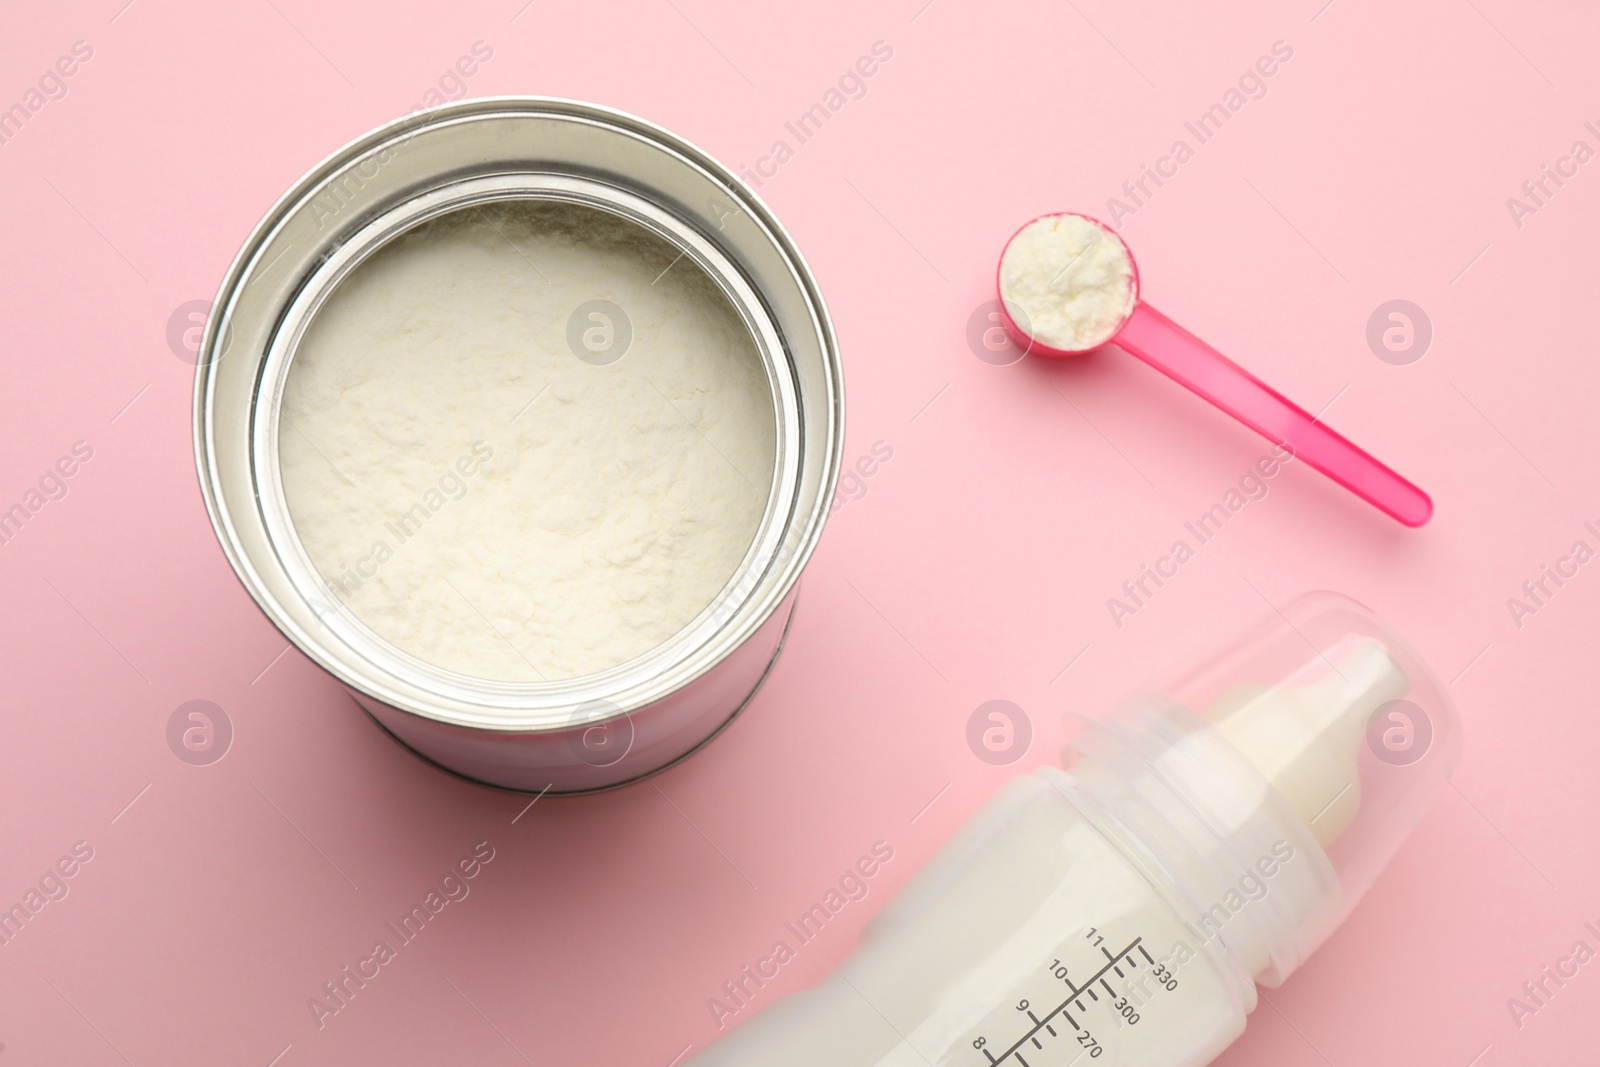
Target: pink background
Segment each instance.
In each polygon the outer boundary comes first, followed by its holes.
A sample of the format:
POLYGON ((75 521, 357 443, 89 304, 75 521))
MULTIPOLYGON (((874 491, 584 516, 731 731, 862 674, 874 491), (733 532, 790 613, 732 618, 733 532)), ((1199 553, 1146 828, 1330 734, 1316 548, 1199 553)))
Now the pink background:
POLYGON ((339 8, 307 0, 12 5, 0 41, 0 108, 17 101, 80 39, 94 55, 0 152, 4 385, 0 393, 0 509, 16 503, 77 440, 94 455, 1 552, 0 904, 14 904, 79 840, 95 855, 0 954, 0 1064, 668 1063, 717 1034, 706 1002, 878 839, 896 850, 863 903, 852 905, 762 992, 762 1003, 812 983, 843 957, 874 910, 1004 777, 1055 756, 1063 709, 1093 710, 1304 588, 1335 587, 1367 602, 1415 640, 1457 697, 1470 737, 1460 774, 1361 908, 1309 965, 1259 1009, 1225 1064, 1592 1064, 1600 1014, 1600 963, 1590 963, 1520 1028, 1505 1003, 1600 921, 1595 645, 1600 563, 1589 563, 1519 629, 1505 603, 1600 520, 1592 321, 1600 162, 1591 162, 1518 228, 1505 201, 1600 122, 1599 14, 1585 4, 1496 0, 1067 4, 903 0, 768 8, 722 0, 476 2, 339 8), (247 231, 284 188, 344 141, 412 107, 477 40, 495 51, 465 90, 587 98, 659 121, 735 166, 752 164, 879 39, 894 56, 761 190, 810 258, 837 322, 849 385, 849 461, 883 441, 894 455, 834 517, 808 574, 788 649, 748 714, 704 752, 649 783, 598 797, 538 802, 457 782, 397 748, 255 611, 217 547, 196 487, 190 440, 191 369, 167 345, 167 319, 185 301, 209 298, 247 231), (1315 412, 1421 484, 1438 502, 1431 525, 1407 531, 1299 465, 1288 469, 1121 629, 1104 603, 1267 451, 1263 442, 1115 350, 1066 365, 980 361, 965 338, 1006 235, 1036 213, 1069 208, 1094 213, 1159 155, 1279 39, 1294 58, 1124 226, 1153 303, 1315 412), (306 1004, 479 840, 496 850, 470 891, 319 1031, 306 1004), (991 698, 1016 700, 1034 722, 1033 747, 1015 767, 988 767, 966 748, 967 716, 991 698), (1395 297, 1424 307, 1435 332, 1430 351, 1405 367, 1378 360, 1364 339, 1368 315, 1395 297), (191 767, 167 748, 167 717, 192 698, 225 708, 236 734, 221 762, 191 767))

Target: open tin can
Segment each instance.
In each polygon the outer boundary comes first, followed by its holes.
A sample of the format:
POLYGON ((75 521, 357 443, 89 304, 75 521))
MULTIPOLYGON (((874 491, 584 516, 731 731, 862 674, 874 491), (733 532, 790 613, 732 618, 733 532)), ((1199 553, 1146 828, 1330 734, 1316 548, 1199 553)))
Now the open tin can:
POLYGON ((505 97, 461 102, 400 119, 347 145, 301 179, 257 226, 225 276, 201 341, 193 428, 202 494, 222 546, 249 594, 290 641, 347 687, 361 707, 399 742, 445 769, 483 783, 519 791, 573 793, 615 787, 660 770, 704 745, 749 701, 778 654, 794 609, 798 579, 820 534, 838 474, 843 434, 842 383, 835 338, 814 279, 782 226, 733 174, 698 149, 650 123, 594 105, 547 98, 505 97), (294 532, 278 466, 278 408, 297 343, 328 294, 374 251, 433 218, 474 205, 528 199, 565 201, 619 215, 676 246, 714 280, 750 331, 769 383, 777 436, 773 480, 758 531, 731 579, 704 610, 665 643, 612 669, 563 681, 515 683, 476 679, 437 668, 385 642, 331 594, 294 532))

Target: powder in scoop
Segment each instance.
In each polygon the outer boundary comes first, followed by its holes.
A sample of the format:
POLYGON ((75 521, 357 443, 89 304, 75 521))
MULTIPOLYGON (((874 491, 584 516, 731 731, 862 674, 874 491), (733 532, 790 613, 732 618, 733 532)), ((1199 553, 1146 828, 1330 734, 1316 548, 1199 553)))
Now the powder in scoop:
POLYGON ((605 670, 648 651, 674 635, 715 599, 750 546, 767 504, 775 453, 773 401, 753 337, 729 301, 693 259, 641 227, 594 209, 539 200, 462 210, 424 225, 379 250, 342 282, 316 316, 297 349, 285 389, 280 424, 280 469, 295 531, 331 592, 377 635, 426 662, 473 677, 506 681, 558 680, 605 670))
POLYGON ((1086 218, 1068 214, 1039 218, 1019 231, 1007 246, 1000 265, 1000 294, 1010 316, 1035 340, 1050 347, 1070 351, 1088 350, 1109 341, 1133 308, 1136 297, 1132 260, 1122 242, 1086 218))

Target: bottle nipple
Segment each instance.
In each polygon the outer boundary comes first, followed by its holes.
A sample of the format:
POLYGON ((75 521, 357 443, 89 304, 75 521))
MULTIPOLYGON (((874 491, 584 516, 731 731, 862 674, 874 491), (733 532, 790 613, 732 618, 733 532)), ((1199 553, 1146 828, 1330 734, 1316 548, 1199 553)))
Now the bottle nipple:
POLYGON ((1325 848, 1354 820, 1362 802, 1357 760, 1369 717, 1378 707, 1405 694, 1410 682, 1381 643, 1368 637, 1343 641, 1324 656, 1330 668, 1323 677, 1301 686, 1241 684, 1225 692, 1206 709, 1204 716, 1271 784, 1325 848))

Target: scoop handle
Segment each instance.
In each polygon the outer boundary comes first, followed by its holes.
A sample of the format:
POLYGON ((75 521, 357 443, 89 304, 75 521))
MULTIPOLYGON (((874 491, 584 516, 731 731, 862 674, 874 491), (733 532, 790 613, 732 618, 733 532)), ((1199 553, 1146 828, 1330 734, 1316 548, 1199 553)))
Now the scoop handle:
POLYGON ((1115 338, 1116 344, 1269 439, 1289 447, 1295 456, 1403 524, 1413 527, 1424 525, 1434 509, 1427 494, 1148 304, 1140 302, 1115 338))

